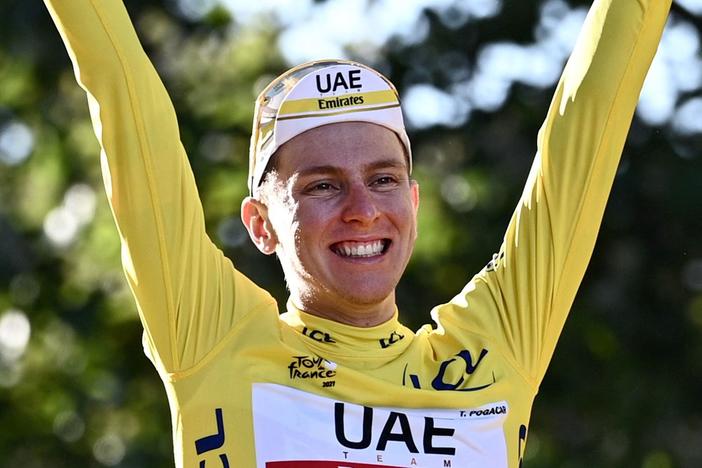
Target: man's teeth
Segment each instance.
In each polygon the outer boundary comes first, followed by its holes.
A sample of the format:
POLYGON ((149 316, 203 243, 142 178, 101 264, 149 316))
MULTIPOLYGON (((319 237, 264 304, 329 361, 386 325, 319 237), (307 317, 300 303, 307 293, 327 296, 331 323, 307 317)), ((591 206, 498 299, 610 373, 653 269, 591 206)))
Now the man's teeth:
POLYGON ((369 257, 378 255, 382 253, 384 246, 384 242, 380 240, 367 243, 341 243, 336 249, 337 253, 343 256, 350 257, 369 257))

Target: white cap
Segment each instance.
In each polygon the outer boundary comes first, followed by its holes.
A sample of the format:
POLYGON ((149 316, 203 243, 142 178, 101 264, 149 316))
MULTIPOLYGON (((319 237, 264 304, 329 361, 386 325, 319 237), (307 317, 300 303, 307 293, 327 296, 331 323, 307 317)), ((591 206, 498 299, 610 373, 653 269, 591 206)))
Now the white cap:
POLYGON ((257 97, 250 150, 248 187, 251 193, 259 186, 271 157, 281 145, 307 130, 332 123, 354 121, 368 122, 384 126, 397 134, 407 150, 409 169, 412 163, 410 143, 405 129, 397 91, 390 81, 378 72, 364 65, 355 62, 338 60, 325 60, 305 63, 289 70, 271 82, 257 97))

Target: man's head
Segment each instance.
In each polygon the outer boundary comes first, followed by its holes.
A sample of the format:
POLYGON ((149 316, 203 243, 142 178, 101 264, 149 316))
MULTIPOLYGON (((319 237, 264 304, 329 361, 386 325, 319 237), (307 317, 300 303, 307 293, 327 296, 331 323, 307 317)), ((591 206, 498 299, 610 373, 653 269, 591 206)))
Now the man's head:
POLYGON ((375 70, 356 62, 337 60, 324 60, 305 63, 289 70, 272 81, 259 95, 256 101, 250 150, 250 159, 248 184, 252 196, 263 180, 263 176, 269 166, 272 156, 285 142, 310 129, 338 122, 358 121, 374 123, 387 128, 396 133, 405 147, 411 172, 411 147, 405 130, 397 91, 390 81, 375 70))
MULTIPOLYGON (((399 132, 375 121, 374 112, 387 112, 388 108, 375 111, 352 104, 340 107, 360 120, 336 120, 337 114, 283 141, 265 163, 268 170, 256 172, 256 168, 265 158, 252 162, 250 178, 253 195, 243 201, 242 218, 255 244, 265 254, 278 254, 294 303, 309 312, 347 323, 365 323, 364 311, 380 309, 394 311, 394 290, 408 262, 416 237, 416 217, 418 202, 418 186, 409 176, 411 156, 404 128, 399 132), (370 114, 372 118, 359 119, 370 114)), ((321 93, 315 100, 329 100, 336 74, 351 71, 337 69, 312 75, 329 94, 321 93)), ((361 87, 355 93, 359 96, 368 96, 361 87)), ((357 85, 350 74, 346 84, 357 85)))

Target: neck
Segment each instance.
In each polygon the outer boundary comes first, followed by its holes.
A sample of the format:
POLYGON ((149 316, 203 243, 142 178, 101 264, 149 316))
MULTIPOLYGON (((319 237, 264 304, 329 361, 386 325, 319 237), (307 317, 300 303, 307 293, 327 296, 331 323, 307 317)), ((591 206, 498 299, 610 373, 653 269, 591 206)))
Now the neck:
POLYGON ((306 313, 347 325, 363 328, 373 327, 386 322, 393 317, 396 309, 394 292, 378 303, 366 304, 357 304, 341 298, 335 298, 332 302, 316 297, 311 297, 300 294, 291 294, 291 300, 296 307, 306 313))

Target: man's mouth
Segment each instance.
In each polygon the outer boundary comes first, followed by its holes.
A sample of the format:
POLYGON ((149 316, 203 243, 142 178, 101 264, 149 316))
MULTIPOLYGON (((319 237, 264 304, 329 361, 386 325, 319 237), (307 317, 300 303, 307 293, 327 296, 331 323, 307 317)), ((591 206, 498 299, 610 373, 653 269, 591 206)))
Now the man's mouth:
POLYGON ((365 258, 378 256, 383 254, 389 246, 391 241, 388 239, 380 239, 378 240, 365 242, 347 241, 334 244, 330 247, 333 252, 342 257, 357 258, 365 258))

